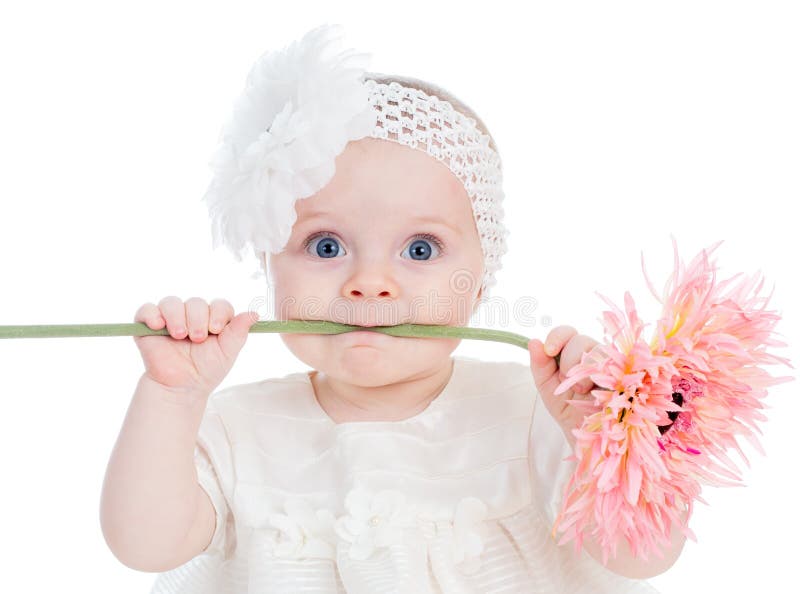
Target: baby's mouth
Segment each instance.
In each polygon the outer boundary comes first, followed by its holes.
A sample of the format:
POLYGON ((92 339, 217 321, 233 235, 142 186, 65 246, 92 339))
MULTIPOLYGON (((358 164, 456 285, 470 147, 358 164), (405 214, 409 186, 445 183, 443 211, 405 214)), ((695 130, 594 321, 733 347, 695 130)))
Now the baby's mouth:
POLYGON ((340 322, 347 325, 357 326, 366 328, 383 327, 391 327, 393 326, 413 323, 409 321, 402 321, 394 324, 390 323, 372 322, 352 322, 354 323, 346 322, 340 322))
POLYGON ((393 339, 392 335, 377 331, 367 329, 363 330, 353 330, 335 335, 342 342, 350 346, 376 346, 393 339))

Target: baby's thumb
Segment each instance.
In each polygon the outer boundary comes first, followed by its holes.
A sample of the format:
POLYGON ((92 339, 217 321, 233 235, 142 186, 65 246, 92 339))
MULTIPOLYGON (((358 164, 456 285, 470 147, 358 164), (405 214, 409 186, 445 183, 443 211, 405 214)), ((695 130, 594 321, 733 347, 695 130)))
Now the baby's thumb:
POLYGON ((235 316, 225 327, 218 337, 220 347, 224 354, 231 360, 236 357, 246 342, 250 329, 254 323, 258 322, 258 313, 255 311, 245 311, 235 316))

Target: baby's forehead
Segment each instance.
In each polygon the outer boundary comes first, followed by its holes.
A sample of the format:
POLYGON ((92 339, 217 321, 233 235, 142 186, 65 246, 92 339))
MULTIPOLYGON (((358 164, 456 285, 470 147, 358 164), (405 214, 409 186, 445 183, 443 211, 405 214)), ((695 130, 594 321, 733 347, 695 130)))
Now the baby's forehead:
POLYGON ((318 192, 295 203, 299 223, 308 219, 349 216, 362 222, 373 221, 378 225, 387 219, 417 223, 428 221, 447 224, 456 229, 464 230, 473 225, 471 201, 460 179, 443 163, 423 150, 382 139, 366 138, 349 142, 336 159, 333 178, 318 192))
POLYGON ((463 216, 453 216, 453 212, 436 200, 430 201, 423 208, 419 208, 409 201, 398 200, 376 205, 375 200, 365 199, 360 203, 356 200, 350 202, 351 206, 348 208, 334 202, 328 203, 317 201, 314 205, 306 200, 298 200, 298 216, 294 226, 301 227, 315 222, 322 223, 326 221, 351 223, 355 228, 380 227, 409 224, 413 225, 428 224, 442 226, 457 234, 463 234, 472 223, 463 216))

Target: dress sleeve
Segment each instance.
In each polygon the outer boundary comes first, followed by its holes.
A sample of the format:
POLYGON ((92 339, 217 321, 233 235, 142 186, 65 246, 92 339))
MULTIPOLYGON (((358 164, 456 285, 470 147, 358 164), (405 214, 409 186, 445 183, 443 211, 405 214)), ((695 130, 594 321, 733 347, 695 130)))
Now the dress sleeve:
POLYGON ((216 553, 224 554, 228 539, 227 534, 233 525, 228 499, 232 490, 232 462, 230 443, 221 417, 212 399, 213 395, 209 400, 198 433, 194 454, 194 460, 199 484, 208 496, 215 510, 216 522, 214 533, 208 546, 204 549, 203 554, 216 553))
POLYGON ((572 449, 565 435, 540 398, 538 391, 534 387, 535 395, 529 441, 529 461, 531 477, 532 501, 544 514, 549 526, 552 527, 561 508, 565 488, 577 465, 576 461, 566 459, 572 456, 572 449))

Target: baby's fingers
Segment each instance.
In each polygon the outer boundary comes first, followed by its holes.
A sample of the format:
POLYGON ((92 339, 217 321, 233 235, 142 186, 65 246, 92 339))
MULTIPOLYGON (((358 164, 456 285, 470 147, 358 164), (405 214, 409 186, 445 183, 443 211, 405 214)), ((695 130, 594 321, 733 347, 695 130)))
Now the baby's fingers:
POLYGON ((552 357, 561 352, 565 345, 569 343, 573 336, 578 335, 577 331, 574 327, 566 325, 561 325, 551 330, 544 344, 544 351, 547 355, 552 357))
POLYGON ((230 321, 234 316, 234 308, 227 300, 221 299, 214 299, 210 305, 210 309, 209 332, 215 334, 219 334, 222 330, 230 321))
POLYGON ((245 311, 234 317, 219 335, 219 344, 221 349, 231 362, 235 359, 247 340, 250 329, 258 320, 258 313, 255 311, 245 311))
POLYGON ((532 374, 537 387, 541 393, 546 394, 552 393, 559 382, 558 366, 555 359, 547 354, 545 350, 542 342, 536 339, 531 339, 528 344, 530 355, 532 374))
POLYGON ((196 343, 204 342, 208 338, 209 318, 209 306, 204 299, 197 297, 193 297, 185 301, 185 308, 190 340, 196 343))
POLYGON ((169 296, 162 299, 159 303, 159 308, 163 317, 166 321, 168 331, 172 338, 177 339, 185 339, 188 333, 185 307, 183 302, 176 296, 169 296))
POLYGON ((142 305, 137 311, 134 316, 134 323, 144 323, 152 330, 160 330, 166 325, 166 321, 161 314, 160 309, 154 304, 149 302, 142 305))

